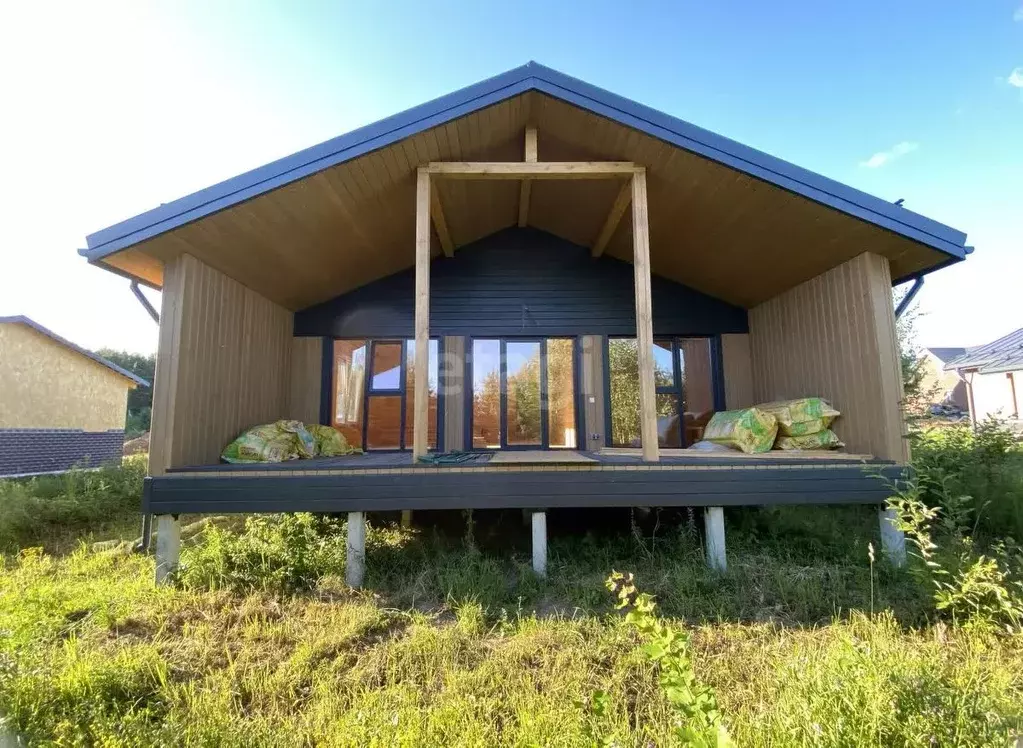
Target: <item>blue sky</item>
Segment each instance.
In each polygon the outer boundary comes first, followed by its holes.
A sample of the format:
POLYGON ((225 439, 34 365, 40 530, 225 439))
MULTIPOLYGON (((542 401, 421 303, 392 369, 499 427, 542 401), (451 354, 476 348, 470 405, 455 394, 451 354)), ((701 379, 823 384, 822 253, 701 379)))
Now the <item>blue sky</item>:
POLYGON ((80 4, 27 3, 2 10, 0 56, 6 112, 1 122, 0 315, 23 313, 88 347, 107 345, 144 351, 155 350, 157 330, 126 289, 126 281, 90 267, 74 253, 87 233, 230 176, 532 59, 884 198, 904 198, 907 207, 967 232, 977 251, 967 262, 929 277, 921 297, 920 342, 930 345, 980 344, 1023 325, 1020 283, 1023 278, 1023 0, 974 2, 740 3, 440 3, 191 2, 147 4, 136 1, 80 4))

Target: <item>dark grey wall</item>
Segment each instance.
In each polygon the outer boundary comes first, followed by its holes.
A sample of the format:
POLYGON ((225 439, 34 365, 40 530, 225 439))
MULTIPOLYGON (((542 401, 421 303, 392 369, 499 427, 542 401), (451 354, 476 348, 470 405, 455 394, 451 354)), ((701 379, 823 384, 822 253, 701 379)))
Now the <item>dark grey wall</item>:
MULTIPOLYGON (((589 250, 535 229, 506 229, 456 251, 454 258, 436 258, 431 265, 430 335, 463 335, 486 336, 605 334, 630 335, 635 333, 634 275, 632 265, 609 257, 591 258, 589 250)), ((295 314, 295 335, 347 337, 412 337, 414 333, 414 272, 410 268, 295 314)), ((748 332, 747 311, 655 275, 651 280, 654 334, 695 335, 748 332)))
POLYGON ((0 429, 0 476, 63 471, 75 467, 93 467, 113 462, 120 462, 125 434, 121 429, 102 432, 87 432, 76 429, 0 429))

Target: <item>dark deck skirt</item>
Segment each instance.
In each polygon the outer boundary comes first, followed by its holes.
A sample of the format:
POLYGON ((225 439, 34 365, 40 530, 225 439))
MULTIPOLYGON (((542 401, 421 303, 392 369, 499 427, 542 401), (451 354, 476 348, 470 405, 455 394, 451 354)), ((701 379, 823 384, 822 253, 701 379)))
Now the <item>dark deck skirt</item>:
POLYGON ((463 467, 433 466, 319 470, 220 470, 180 472, 146 479, 143 511, 154 514, 290 512, 294 511, 327 512, 445 509, 498 509, 515 508, 719 506, 798 504, 880 504, 892 494, 887 482, 903 477, 906 468, 892 464, 774 463, 750 464, 742 461, 720 464, 684 462, 654 464, 605 462, 592 465, 526 466, 514 465, 463 467))

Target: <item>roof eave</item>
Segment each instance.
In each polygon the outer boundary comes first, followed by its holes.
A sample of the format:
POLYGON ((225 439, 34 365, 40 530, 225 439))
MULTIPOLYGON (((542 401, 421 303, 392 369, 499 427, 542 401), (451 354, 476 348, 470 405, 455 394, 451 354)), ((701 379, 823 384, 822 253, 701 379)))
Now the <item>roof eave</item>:
POLYGON ((922 272, 930 272, 966 258, 965 233, 895 205, 564 74, 531 62, 525 65, 307 149, 99 231, 87 237, 88 248, 78 252, 93 262, 174 228, 459 117, 529 91, 539 91, 718 162, 911 239, 948 255, 948 261, 922 272))

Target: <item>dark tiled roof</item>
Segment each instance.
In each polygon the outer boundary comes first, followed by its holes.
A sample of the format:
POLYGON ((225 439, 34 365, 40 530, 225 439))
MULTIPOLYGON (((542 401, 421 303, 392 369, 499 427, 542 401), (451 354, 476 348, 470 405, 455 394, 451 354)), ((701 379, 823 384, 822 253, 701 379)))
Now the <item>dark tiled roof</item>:
POLYGON ((988 344, 969 349, 961 356, 947 363, 944 369, 975 369, 981 373, 993 373, 1023 370, 1023 327, 988 344))
POLYGON ((73 343, 27 317, 22 315, 0 317, 0 324, 22 324, 49 338, 67 348, 80 354, 130 380, 136 384, 146 387, 150 386, 149 382, 129 371, 98 355, 73 343))

